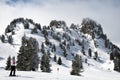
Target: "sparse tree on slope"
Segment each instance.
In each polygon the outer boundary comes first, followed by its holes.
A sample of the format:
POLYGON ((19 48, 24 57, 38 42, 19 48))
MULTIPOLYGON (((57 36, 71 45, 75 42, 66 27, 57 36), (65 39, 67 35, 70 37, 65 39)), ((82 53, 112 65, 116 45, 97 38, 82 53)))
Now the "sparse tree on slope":
POLYGON ((5 42, 5 36, 3 34, 1 37, 1 40, 4 44, 5 42))
POLYGON ((44 55, 45 51, 44 42, 43 44, 42 42, 41 47, 41 51, 44 55))
POLYGON ((5 70, 10 70, 11 66, 11 57, 10 55, 7 59, 7 64, 6 62, 7 67, 6 65, 5 70))
POLYGON ((45 53, 44 53, 41 59, 41 64, 40 69, 41 67, 42 72, 51 72, 50 65, 51 67, 50 62, 50 55, 45 53))
POLYGON ((112 52, 110 55, 110 60, 114 60, 114 57, 112 52))
POLYGON ((81 69, 83 69, 82 61, 81 56, 80 56, 76 54, 76 56, 75 56, 73 61, 72 62, 72 68, 71 75, 81 75, 79 74, 81 71, 81 69))
POLYGON ((56 53, 54 56, 54 60, 56 63, 57 60, 56 53))
POLYGON ((97 51, 93 53, 95 54, 94 59, 97 60, 98 58, 98 52, 97 51))
POLYGON ((61 57, 60 56, 58 59, 58 62, 57 62, 60 66, 62 63, 61 57))
POLYGON ((13 39, 12 36, 10 36, 8 37, 8 41, 11 45, 13 43, 13 39))
POLYGON ((89 47, 88 53, 91 58, 92 56, 92 52, 90 48, 89 47))
POLYGON ((38 32, 36 27, 34 27, 31 32, 32 34, 37 33, 38 33, 38 32))

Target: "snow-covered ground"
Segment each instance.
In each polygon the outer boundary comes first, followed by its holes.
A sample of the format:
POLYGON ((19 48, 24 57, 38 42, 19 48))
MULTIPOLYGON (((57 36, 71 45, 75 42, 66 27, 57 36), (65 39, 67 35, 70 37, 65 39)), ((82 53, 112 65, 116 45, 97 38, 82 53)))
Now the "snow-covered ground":
POLYGON ((120 74, 117 72, 106 70, 101 70, 91 67, 86 68, 84 72, 81 73, 81 76, 76 76, 70 75, 70 68, 66 68, 62 66, 59 66, 59 71, 56 70, 57 66, 53 68, 55 69, 50 73, 46 73, 39 71, 34 72, 32 71, 18 71, 17 70, 16 75, 19 75, 15 77, 9 77, 9 75, 10 71, 5 71, 4 69, 0 69, 0 80, 119 80, 120 78, 120 74))

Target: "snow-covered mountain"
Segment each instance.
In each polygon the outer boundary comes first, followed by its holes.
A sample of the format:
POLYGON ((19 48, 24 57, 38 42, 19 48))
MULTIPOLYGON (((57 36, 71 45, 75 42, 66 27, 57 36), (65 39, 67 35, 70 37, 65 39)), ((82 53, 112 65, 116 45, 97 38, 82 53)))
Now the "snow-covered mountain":
POLYGON ((42 26, 38 23, 36 23, 31 19, 17 18, 19 19, 14 19, 7 27, 4 34, 2 35, 1 36, 1 40, 4 36, 4 42, 1 42, 2 40, 0 42, 0 67, 5 67, 6 60, 9 55, 18 57, 17 56, 17 52, 18 53, 21 46, 23 36, 29 37, 33 37, 34 38, 38 41, 39 45, 39 56, 41 57, 42 52, 41 51, 41 45, 43 44, 45 45, 45 49, 46 53, 48 50, 51 54, 51 59, 52 69, 54 73, 56 66, 59 67, 54 61, 53 60, 54 55, 56 54, 57 58, 60 57, 62 58, 63 65, 61 66, 60 67, 62 69, 69 72, 71 70, 71 66, 73 58, 74 55, 77 54, 81 55, 84 67, 84 71, 90 67, 100 70, 113 70, 113 64, 110 60, 110 53, 114 51, 114 49, 120 50, 119 49, 119 48, 112 43, 107 37, 106 34, 104 34, 103 30, 100 24, 91 19, 85 17, 80 25, 71 24, 71 26, 66 26, 68 25, 64 22, 66 21, 60 21, 52 20, 48 26, 42 26), (55 51, 52 51, 54 45, 56 49, 55 51), (89 50, 91 50, 91 54, 89 54, 89 50), (12 42, 10 41, 12 38, 12 42))

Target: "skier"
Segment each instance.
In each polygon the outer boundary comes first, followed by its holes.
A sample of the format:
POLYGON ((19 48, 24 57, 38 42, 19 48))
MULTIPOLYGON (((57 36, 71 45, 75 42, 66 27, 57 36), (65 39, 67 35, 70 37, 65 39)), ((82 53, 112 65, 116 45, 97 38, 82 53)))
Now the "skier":
POLYGON ((9 76, 17 76, 15 74, 16 70, 16 66, 15 57, 13 57, 11 61, 11 71, 9 76))
POLYGON ((59 72, 59 68, 57 68, 58 73, 59 72))

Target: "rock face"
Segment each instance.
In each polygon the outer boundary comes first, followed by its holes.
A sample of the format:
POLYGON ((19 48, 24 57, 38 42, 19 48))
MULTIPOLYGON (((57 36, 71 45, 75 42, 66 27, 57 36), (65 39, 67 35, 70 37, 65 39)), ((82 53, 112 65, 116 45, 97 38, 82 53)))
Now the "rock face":
POLYGON ((103 36, 104 34, 103 35, 103 30, 100 24, 98 24, 93 20, 89 18, 84 18, 81 24, 82 25, 81 30, 81 32, 85 33, 83 34, 88 34, 93 36, 93 38, 99 38, 103 36))

